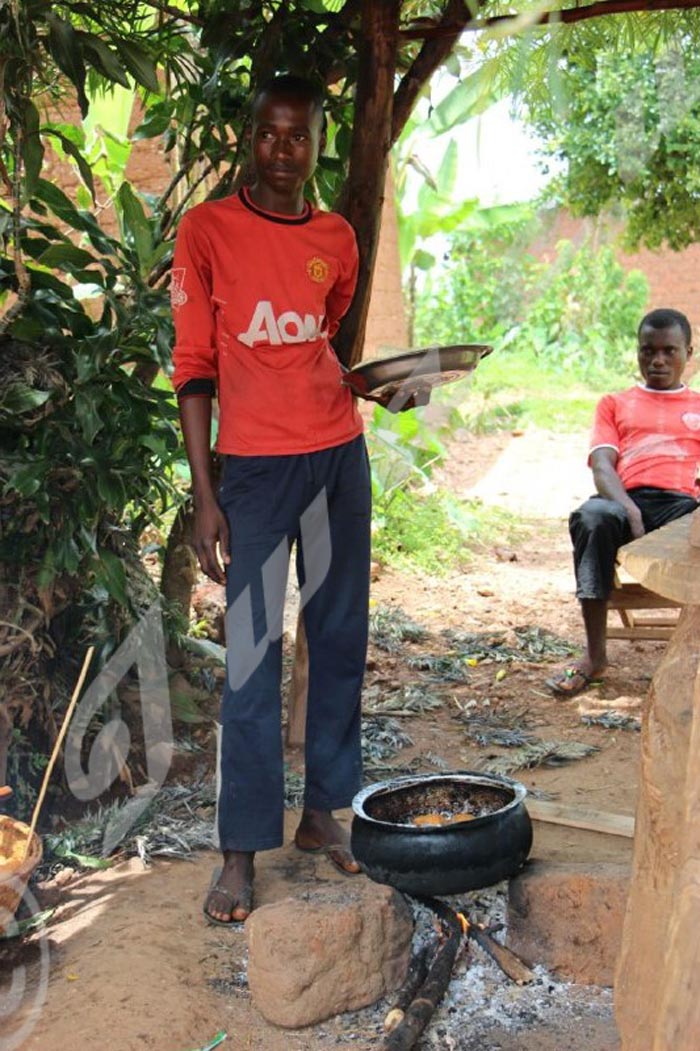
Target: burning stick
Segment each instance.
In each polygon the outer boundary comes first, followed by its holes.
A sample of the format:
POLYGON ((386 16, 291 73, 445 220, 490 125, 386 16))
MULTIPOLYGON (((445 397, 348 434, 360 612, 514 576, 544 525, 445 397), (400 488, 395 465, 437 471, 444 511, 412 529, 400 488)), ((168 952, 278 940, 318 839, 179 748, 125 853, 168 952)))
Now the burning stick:
POLYGON ((417 898, 421 903, 435 912, 441 921, 446 937, 439 949, 430 967, 427 977, 406 1009, 402 1019, 386 1037, 382 1046, 382 1051, 409 1051, 417 1042, 442 998, 449 983, 454 963, 462 938, 462 928, 456 913, 442 902, 433 898, 417 898))
POLYGON ((466 935, 476 941, 479 946, 491 956, 505 974, 513 981, 520 986, 531 983, 536 977, 533 971, 511 950, 497 942, 492 936, 489 930, 484 925, 471 922, 461 913, 456 914, 461 922, 466 935))
POLYGON ((428 952, 428 945, 423 945, 411 959, 406 977, 394 1000, 394 1004, 386 1016, 384 1022, 384 1031, 391 1032, 400 1024, 404 1017, 407 1008, 415 997, 419 989, 425 980, 428 970, 427 958, 428 952))

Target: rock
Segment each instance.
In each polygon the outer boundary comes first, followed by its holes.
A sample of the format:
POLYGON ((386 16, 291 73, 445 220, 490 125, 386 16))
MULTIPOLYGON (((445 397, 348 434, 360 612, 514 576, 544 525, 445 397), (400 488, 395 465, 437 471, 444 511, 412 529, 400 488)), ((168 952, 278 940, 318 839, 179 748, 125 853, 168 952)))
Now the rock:
POLYGON ((562 977, 579 983, 609 986, 613 984, 614 970, 621 943, 622 928, 630 877, 629 867, 622 864, 609 863, 592 865, 583 863, 555 863, 534 861, 517 877, 510 881, 508 913, 508 946, 530 965, 542 964, 562 977))
POLYGON ((404 899, 393 889, 358 879, 352 883, 313 889, 299 896, 256 909, 245 923, 249 951, 248 982, 254 1005, 267 1020, 279 1026, 294 1028, 310 1025, 340 1013, 369 1005, 401 984, 408 968, 413 925, 411 912, 404 899))

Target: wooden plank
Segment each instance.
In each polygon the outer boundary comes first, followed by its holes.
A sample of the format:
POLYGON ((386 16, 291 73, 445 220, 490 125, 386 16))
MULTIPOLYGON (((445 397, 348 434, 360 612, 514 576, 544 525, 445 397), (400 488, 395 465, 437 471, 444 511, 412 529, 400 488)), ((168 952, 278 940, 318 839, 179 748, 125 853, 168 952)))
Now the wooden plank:
POLYGON ((635 821, 634 816, 617 814, 574 805, 567 805, 554 802, 526 799, 526 807, 533 820, 630 838, 633 838, 635 821))
POLYGON ((304 746, 305 741, 308 685, 309 667, 308 650, 302 608, 298 614, 295 645, 295 650, 288 704, 288 714, 286 738, 286 742, 289 746, 296 747, 304 746))
POLYGON ((619 549, 618 558, 632 577, 651 590, 683 604, 700 605, 700 548, 690 544, 689 539, 691 522, 697 512, 672 521, 619 549))
POLYGON ((614 591, 609 595, 608 604, 608 609, 637 609, 641 610, 650 609, 672 609, 681 608, 681 604, 665 598, 643 589, 639 591, 629 592, 614 591))
POLYGON ((606 635, 607 639, 648 641, 669 641, 673 634, 675 627, 637 627, 607 628, 606 635))

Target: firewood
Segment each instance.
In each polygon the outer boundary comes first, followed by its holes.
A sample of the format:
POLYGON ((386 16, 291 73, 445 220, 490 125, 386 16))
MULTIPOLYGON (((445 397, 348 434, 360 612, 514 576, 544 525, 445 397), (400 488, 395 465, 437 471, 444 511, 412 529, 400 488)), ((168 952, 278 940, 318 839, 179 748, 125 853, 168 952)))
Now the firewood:
POLYGON ((442 998, 448 986, 455 960, 462 938, 462 930, 460 922, 455 912, 437 899, 427 898, 417 898, 420 902, 437 914, 447 934, 431 965, 426 979, 407 1008, 403 1019, 396 1028, 385 1037, 381 1051, 410 1051, 416 1044, 442 998))
POLYGON ((423 943, 413 955, 409 965, 405 980, 394 998, 391 1009, 387 1014, 384 1021, 384 1030, 390 1033, 403 1019, 406 1009, 415 997, 418 990, 425 980, 428 969, 427 962, 428 946, 423 943))
POLYGON ((467 935, 472 938, 491 956, 501 969, 512 981, 521 986, 532 982, 536 977, 533 971, 510 949, 496 941, 488 931, 481 927, 470 922, 467 935))

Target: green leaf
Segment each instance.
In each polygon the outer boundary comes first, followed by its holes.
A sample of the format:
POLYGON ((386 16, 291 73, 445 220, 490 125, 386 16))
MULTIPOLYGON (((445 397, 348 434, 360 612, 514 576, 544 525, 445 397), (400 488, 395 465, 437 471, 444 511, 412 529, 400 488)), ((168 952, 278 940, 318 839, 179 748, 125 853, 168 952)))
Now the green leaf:
POLYGON ((442 134, 484 112, 504 96, 507 89, 495 85, 493 76, 487 76, 480 69, 463 80, 433 109, 428 123, 434 134, 442 134))
POLYGON ((96 71, 109 80, 126 88, 131 87, 125 71, 115 54, 100 37, 88 32, 78 31, 77 35, 82 43, 84 54, 96 71))
POLYGON ((48 181, 40 178, 36 186, 35 196, 48 205, 53 213, 64 222, 68 223, 74 229, 84 232, 88 232, 97 225, 90 216, 79 212, 75 207, 73 203, 61 189, 48 181))
POLYGON ((185 692, 171 689, 170 692, 171 712, 173 721, 190 724, 205 722, 206 718, 199 709, 196 700, 190 695, 185 692))
POLYGON ((86 442, 91 446, 96 435, 102 430, 104 423, 98 412, 94 397, 89 391, 78 390, 75 397, 75 403, 76 415, 86 442))
POLYGON ((113 862, 109 858, 105 858, 82 854, 66 847, 58 847, 54 849, 55 856, 77 861, 83 868, 102 870, 112 868, 113 862))
POLYGON ((75 86, 82 117, 86 116, 89 109, 89 101, 85 92, 86 70, 78 36, 71 23, 66 21, 49 11, 46 15, 46 21, 49 27, 48 42, 48 47, 51 54, 59 68, 75 86))
POLYGON ((434 256, 430 253, 419 248, 413 255, 412 264, 417 268, 426 271, 432 269, 436 261, 434 256))
POLYGON ((82 179, 89 191, 92 199, 93 204, 96 204, 96 197, 93 177, 91 167, 76 144, 69 138, 57 129, 48 127, 43 129, 46 134, 53 135, 58 138, 65 152, 72 157, 75 161, 82 179))
POLYGON ((129 603, 126 585, 126 575, 122 561, 111 551, 102 548, 95 566, 95 576, 97 583, 102 585, 106 589, 110 596, 120 604, 128 607, 129 603))
POLYGON ((131 135, 132 140, 151 138, 164 134, 169 128, 171 123, 174 104, 170 102, 161 102, 149 109, 144 120, 131 135))
POLYGON ((22 155, 25 171, 25 186, 24 191, 27 198, 31 197, 35 191, 41 170, 44 156, 44 149, 39 130, 39 114, 37 108, 31 101, 27 100, 24 112, 24 134, 22 138, 22 155))
POLYGON ((132 74, 136 81, 154 93, 160 93, 160 85, 158 81, 156 66, 150 54, 132 40, 119 39, 115 42, 123 63, 128 72, 132 74))
POLYGON ((37 262, 52 269, 78 269, 82 270, 98 262, 91 253, 72 244, 56 244, 49 247, 38 258, 37 262))
POLYGON ((11 474, 5 486, 5 491, 12 489, 24 497, 30 497, 36 493, 44 483, 44 474, 40 464, 34 464, 21 467, 11 474))
POLYGON ((0 420, 40 407, 51 397, 51 391, 44 391, 29 387, 23 383, 11 383, 7 389, 0 396, 0 420))
POLYGON ((55 912, 56 908, 52 907, 33 914, 19 921, 8 924, 6 929, 0 935, 0 940, 8 940, 22 936, 36 929, 42 928, 55 912))
POLYGON ((141 204, 128 183, 123 182, 117 196, 122 212, 125 230, 130 236, 134 245, 142 272, 145 272, 153 252, 153 245, 150 225, 141 204))
POLYGON ((452 137, 444 154, 437 173, 436 180, 438 193, 445 198, 451 198, 456 183, 458 168, 458 148, 456 139, 452 137))

